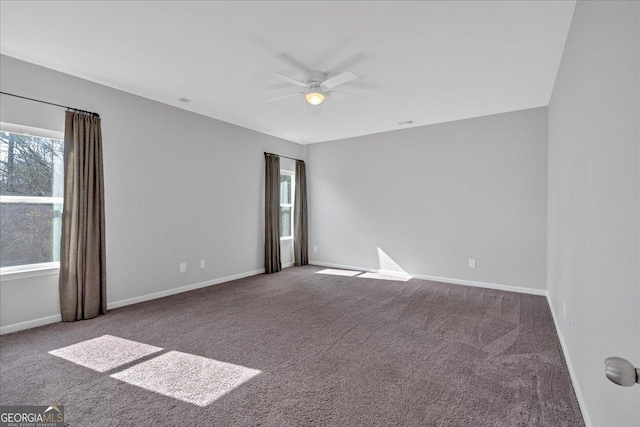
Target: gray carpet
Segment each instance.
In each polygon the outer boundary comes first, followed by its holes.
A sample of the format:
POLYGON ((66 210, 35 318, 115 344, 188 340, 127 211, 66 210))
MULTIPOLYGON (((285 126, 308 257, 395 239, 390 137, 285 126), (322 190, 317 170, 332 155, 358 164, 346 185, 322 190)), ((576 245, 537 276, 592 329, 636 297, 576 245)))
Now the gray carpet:
POLYGON ((396 281, 318 274, 320 267, 288 268, 277 274, 256 276, 110 311, 106 316, 75 323, 59 323, 0 337, 0 404, 64 405, 68 424, 74 426, 176 426, 294 426, 317 425, 350 426, 584 426, 546 299, 536 296, 418 280, 396 281))

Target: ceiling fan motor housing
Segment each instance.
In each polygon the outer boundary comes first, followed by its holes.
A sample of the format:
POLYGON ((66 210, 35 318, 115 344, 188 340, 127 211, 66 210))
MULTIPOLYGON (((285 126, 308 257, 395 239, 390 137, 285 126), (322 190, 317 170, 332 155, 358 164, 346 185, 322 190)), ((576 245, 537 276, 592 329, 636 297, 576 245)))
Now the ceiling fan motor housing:
POLYGON ((317 71, 310 71, 308 74, 307 84, 310 86, 318 86, 323 82, 327 80, 328 76, 326 73, 317 71))

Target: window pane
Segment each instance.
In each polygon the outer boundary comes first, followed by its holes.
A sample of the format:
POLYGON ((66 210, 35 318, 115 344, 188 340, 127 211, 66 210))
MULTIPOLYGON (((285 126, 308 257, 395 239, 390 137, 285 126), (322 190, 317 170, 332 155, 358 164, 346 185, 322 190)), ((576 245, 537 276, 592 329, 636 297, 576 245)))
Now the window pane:
POLYGON ((280 174, 280 204, 292 204, 291 189, 291 180, 292 176, 280 174))
POLYGON ((59 261, 59 252, 62 204, 34 204, 12 203, 0 203, 0 267, 5 267, 59 261))
POLYGON ((280 207, 280 237, 291 237, 291 233, 292 225, 291 226, 292 217, 291 213, 292 207, 280 207))
POLYGON ((15 196, 63 197, 63 142, 59 140, 0 131, 0 195, 15 196))
POLYGON ((43 137, 0 131, 0 195, 8 197, 0 202, 0 267, 7 267, 58 261, 61 226, 61 216, 62 204, 41 203, 40 197, 62 198, 63 194, 63 142, 59 140, 43 137), (19 203, 10 196, 30 198, 29 202, 21 199, 19 203))

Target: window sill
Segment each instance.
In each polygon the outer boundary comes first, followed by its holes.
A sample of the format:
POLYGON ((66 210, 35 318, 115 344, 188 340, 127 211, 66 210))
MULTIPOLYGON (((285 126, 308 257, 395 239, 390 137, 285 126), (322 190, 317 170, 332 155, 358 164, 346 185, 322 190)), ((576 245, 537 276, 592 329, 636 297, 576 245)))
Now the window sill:
POLYGON ((293 241, 293 237, 280 237, 280 241, 282 242, 287 241, 293 241))
POLYGON ((42 276, 55 275, 59 275, 59 263, 45 264, 47 265, 29 267, 25 266, 9 268, 1 269, 0 272, 0 278, 3 282, 6 281, 22 279, 42 276))

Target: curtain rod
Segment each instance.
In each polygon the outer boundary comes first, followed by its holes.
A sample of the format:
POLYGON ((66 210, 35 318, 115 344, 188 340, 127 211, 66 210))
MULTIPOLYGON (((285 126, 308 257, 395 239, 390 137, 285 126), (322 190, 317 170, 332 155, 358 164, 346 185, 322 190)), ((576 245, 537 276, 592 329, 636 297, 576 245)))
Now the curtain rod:
POLYGON ((62 105, 45 101, 40 100, 23 96, 13 94, 5 92, 0 92, 0 94, 5 95, 11 96, 23 99, 37 102, 50 105, 68 109, 68 110, 72 110, 88 114, 99 117, 98 113, 93 112, 72 107, 62 105))
POLYGON ((300 161, 304 163, 304 160, 294 158, 277 154, 273 153, 264 152, 265 155, 270 154, 270 155, 274 155, 279 157, 283 157, 289 159, 297 161, 300 161))

